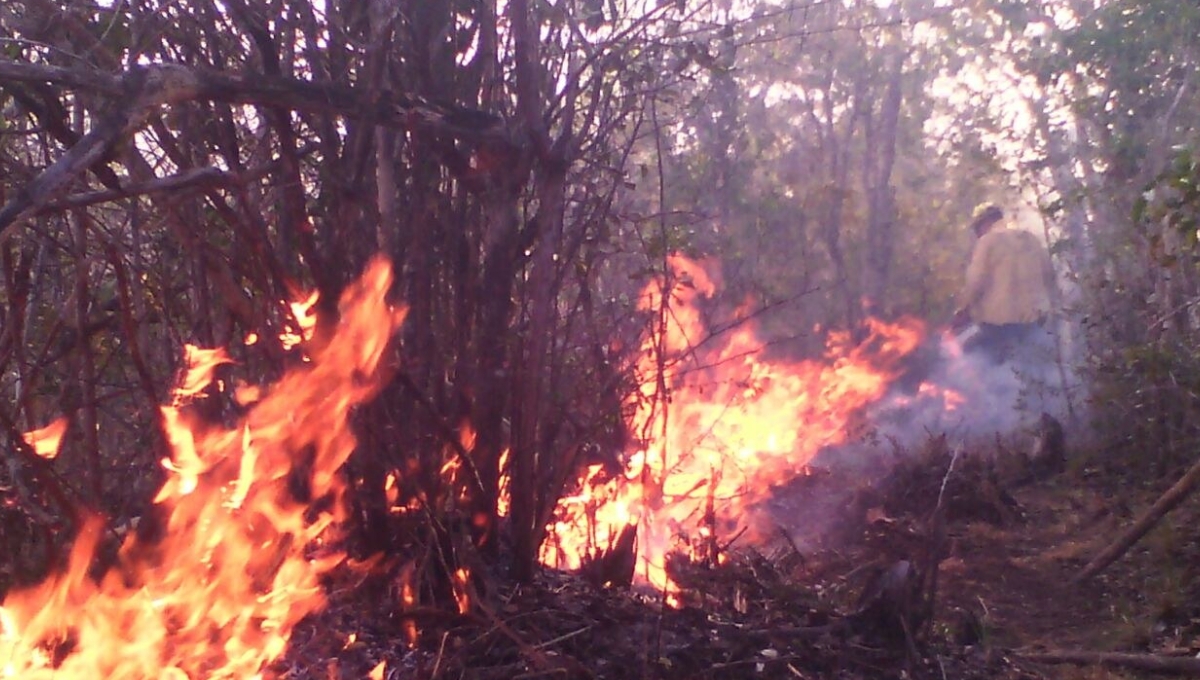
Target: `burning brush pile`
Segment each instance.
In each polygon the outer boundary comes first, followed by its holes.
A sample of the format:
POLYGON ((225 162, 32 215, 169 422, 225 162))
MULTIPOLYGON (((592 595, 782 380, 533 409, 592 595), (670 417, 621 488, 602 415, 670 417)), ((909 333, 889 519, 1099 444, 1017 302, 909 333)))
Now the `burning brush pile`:
MULTIPOLYGON (((846 615, 814 595, 806 556, 794 539, 799 516, 832 510, 797 506, 783 519, 770 505, 778 490, 813 474, 813 458, 846 447, 864 411, 887 401, 908 357, 926 341, 919 321, 869 322, 862 343, 834 333, 819 361, 767 361, 751 326, 738 327, 699 347, 706 334, 696 302, 716 289, 701 265, 674 257, 674 284, 652 283, 641 296, 645 310, 665 311, 658 331, 646 337, 638 367, 641 388, 628 397, 629 428, 640 444, 624 454, 619 472, 596 465, 582 472, 574 494, 560 500, 539 557, 548 569, 532 587, 490 583, 476 591, 464 567, 452 571, 455 606, 444 608, 417 603, 403 560, 357 565, 345 553, 340 532, 348 517, 343 466, 357 444, 347 420, 352 409, 374 397, 384 381, 381 359, 405 312, 387 302, 391 269, 377 260, 340 300, 338 324, 322 342, 306 349, 306 362, 273 385, 239 392, 247 411, 232 428, 198 418, 192 404, 228 356, 221 350, 188 348, 186 372, 161 416, 171 448, 167 480, 155 498, 156 541, 143 541, 137 531, 125 537, 112 568, 98 575, 94 566, 104 530, 103 518, 84 518, 66 564, 37 586, 8 593, 0 607, 0 678, 108 679, 496 677, 677 677, 762 675, 766 677, 882 677, 900 661, 916 673, 930 662, 916 650, 912 602, 924 593, 915 568, 880 572, 871 592, 846 615), (845 641, 881 645, 875 651, 846 656, 845 641)), ((905 397, 954 408, 963 397, 930 383, 905 397)), ((62 424, 26 437, 37 455, 53 457, 62 424)), ((956 677, 1001 677, 1007 669, 964 663, 956 677)), ((310 323, 311 298, 296 311, 310 323)))
POLYGON ((190 413, 189 401, 207 385, 216 366, 229 361, 223 351, 188 348, 188 369, 163 417, 173 456, 163 464, 171 474, 155 499, 162 526, 161 539, 146 544, 132 532, 121 547, 116 566, 97 580, 90 571, 105 525, 100 517, 84 519, 66 566, 35 587, 9 593, 0 607, 0 678, 116 680, 261 677, 266 665, 284 653, 294 626, 326 603, 321 577, 346 560, 337 546, 337 527, 345 518, 344 483, 339 471, 356 445, 346 418, 352 408, 370 398, 379 386, 379 360, 404 315, 384 300, 392 279, 388 265, 376 261, 342 297, 340 323, 327 344, 313 351, 310 362, 248 400, 255 401, 244 418, 228 430, 205 423, 190 413))
MULTIPOLYGON (((868 318, 865 338, 855 343, 847 332, 830 334, 824 358, 802 361, 773 361, 763 358, 764 344, 750 324, 736 327, 716 340, 708 336, 697 301, 715 293, 715 285, 703 266, 677 256, 671 259, 676 284, 666 291, 659 281, 643 290, 642 305, 647 310, 669 309, 660 332, 646 339, 638 368, 640 391, 630 397, 630 430, 640 436, 641 446, 629 455, 622 475, 605 478, 603 466, 594 466, 581 478, 579 494, 563 499, 541 556, 544 564, 569 569, 592 566, 599 580, 629 583, 631 579, 652 585, 672 603, 680 593, 667 568, 667 558, 712 566, 723 560, 726 546, 735 541, 762 543, 763 533, 774 534, 773 519, 761 521, 778 489, 812 473, 810 463, 820 454, 839 450, 861 426, 864 412, 892 392, 892 384, 908 368, 908 359, 925 341, 924 325, 910 318, 888 323, 868 318), (618 556, 636 548, 636 558, 618 556), (605 553, 619 555, 597 563, 605 553)), ((906 407, 916 402, 956 407, 962 396, 924 383, 914 395, 902 398, 906 407)))

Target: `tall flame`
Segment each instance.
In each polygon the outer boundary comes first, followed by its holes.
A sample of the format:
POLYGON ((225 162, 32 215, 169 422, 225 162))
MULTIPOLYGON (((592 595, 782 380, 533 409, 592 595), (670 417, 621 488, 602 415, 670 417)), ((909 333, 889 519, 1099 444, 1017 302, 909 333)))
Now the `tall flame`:
POLYGON ((405 315, 385 301, 392 278, 388 264, 376 259, 341 298, 340 322, 329 343, 315 350, 310 363, 292 371, 271 387, 236 426, 228 429, 203 422, 187 407, 186 399, 201 392, 215 365, 228 360, 220 350, 187 349, 188 374, 177 389, 175 403, 162 410, 173 451, 168 478, 157 498, 166 529, 159 543, 146 544, 131 533, 120 550, 117 566, 97 581, 89 573, 104 524, 97 516, 83 522, 65 569, 32 588, 11 593, 0 607, 0 678, 31 680, 107 680, 259 678, 267 664, 281 654, 297 621, 325 605, 319 577, 345 559, 343 553, 329 545, 345 515, 344 486, 338 471, 356 445, 346 419, 351 409, 371 396, 378 386, 378 367, 389 339, 405 315))
POLYGON ((665 558, 675 548, 695 557, 715 558, 713 530, 740 525, 748 509, 766 498, 772 486, 797 476, 822 448, 844 442, 856 412, 883 396, 898 371, 898 362, 921 343, 923 328, 912 320, 892 324, 868 320, 868 337, 856 345, 846 333, 830 335, 824 360, 791 362, 766 360, 753 328, 746 324, 724 335, 708 338, 697 304, 698 297, 711 295, 716 286, 701 266, 680 256, 669 260, 678 285, 667 292, 659 281, 643 290, 643 308, 657 311, 669 299, 669 312, 662 315, 663 332, 645 340, 638 370, 645 379, 632 399, 631 429, 644 444, 629 456, 623 475, 604 480, 598 465, 585 472, 578 495, 562 499, 541 556, 543 563, 577 569, 585 559, 612 546, 627 524, 638 524, 637 574, 671 594, 677 590, 666 573, 665 558))

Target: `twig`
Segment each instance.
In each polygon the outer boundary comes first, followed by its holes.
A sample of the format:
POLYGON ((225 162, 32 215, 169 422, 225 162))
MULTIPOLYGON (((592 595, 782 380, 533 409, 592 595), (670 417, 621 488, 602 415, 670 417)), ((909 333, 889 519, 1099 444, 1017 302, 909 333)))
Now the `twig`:
POLYGON ((755 637, 779 637, 797 640, 813 640, 837 633, 852 630, 851 619, 844 618, 832 623, 815 626, 798 626, 742 631, 743 635, 755 637))
POLYGON ((463 445, 451 427, 444 419, 427 395, 419 388, 408 374, 402 370, 397 370, 394 377, 416 402, 425 409, 437 433, 446 444, 450 446, 458 458, 470 473, 477 492, 484 493, 484 487, 480 473, 472 457, 463 445))
POLYGON ((0 83, 27 82, 62 84, 87 91, 99 91, 118 100, 109 112, 54 163, 16 193, 0 210, 0 244, 15 234, 18 219, 43 208, 77 176, 106 157, 117 143, 142 126, 163 105, 174 105, 196 100, 249 104, 269 104, 302 111, 316 111, 358 118, 369 112, 377 117, 378 124, 407 130, 414 129, 452 134, 461 138, 508 148, 518 145, 500 118, 482 111, 438 104, 415 95, 400 93, 384 99, 373 97, 360 89, 334 84, 260 75, 241 77, 170 63, 137 66, 118 77, 85 69, 65 69, 0 59, 0 83))
MULTIPOLYGON (((10 441, 10 450, 16 459, 24 463, 37 489, 44 491, 56 501, 75 527, 81 526, 87 514, 86 509, 72 498, 80 495, 63 478, 59 476, 49 461, 37 455, 30 445, 26 443, 16 424, 4 411, 0 409, 0 425, 8 434, 10 441)), ((44 521, 47 517, 46 512, 39 512, 33 498, 23 498, 31 514, 44 521)), ((24 485, 19 484, 20 476, 14 473, 13 477, 19 491, 26 491, 24 485)))
POLYGON ((238 180, 230 174, 214 167, 202 167, 192 169, 170 176, 157 178, 115 189, 98 190, 69 195, 57 200, 50 201, 36 210, 35 214, 45 214, 143 195, 171 191, 179 191, 202 185, 228 185, 238 180))
POLYGON ((591 630, 594 626, 592 623, 580 629, 552 639, 535 645, 531 648, 539 650, 567 640, 582 634, 591 630))
POLYGON ((962 450, 961 443, 954 448, 951 460, 946 473, 942 481, 937 501, 935 508, 935 512, 941 509, 944 497, 944 493, 956 462, 962 450))
MULTIPOLYGON (((945 511, 943 507, 944 494, 956 462, 962 451, 962 444, 955 446, 947 471, 942 481, 937 503, 928 521, 929 542, 926 563, 921 565, 921 589, 918 596, 921 600, 921 611, 917 612, 916 629, 913 633, 920 634, 930 627, 934 619, 939 571, 945 537, 945 511)), ((906 639, 912 652, 912 640, 906 629, 906 639)))
POLYGON ((719 671, 724 671, 747 666, 761 664, 765 665, 771 663, 777 664, 800 660, 804 657, 797 655, 790 655, 771 658, 760 656, 749 658, 732 660, 727 662, 715 663, 706 671, 705 675, 710 676, 719 671))
POLYGON ((885 558, 879 557, 863 562, 838 578, 843 581, 848 581, 861 572, 870 569, 882 566, 885 558))
MULTIPOLYGON (((530 644, 521 637, 498 616, 477 594, 472 592, 476 597, 472 598, 478 608, 491 622, 495 629, 514 643, 522 655, 539 667, 538 673, 553 673, 560 670, 569 677, 594 678, 593 674, 574 658, 565 655, 557 656, 566 667, 555 663, 536 646, 530 644)), ((538 677, 535 675, 519 677, 538 677)))
POLYGON ((449 631, 445 631, 442 636, 437 654, 430 676, 431 680, 436 680, 439 676, 441 663, 443 658, 446 642, 449 635, 449 631))
POLYGON ((774 522, 778 532, 787 542, 793 550, 793 553, 799 557, 803 565, 807 566, 807 559, 790 533, 783 525, 778 522, 774 522))
POLYGON ((1036 663, 1060 664, 1099 665, 1126 668, 1157 673, 1200 677, 1200 659, 1189 657, 1176 657, 1153 654, 1145 654, 1110 652, 1097 652, 1082 650, 1057 650, 1037 653, 1016 653, 1017 658, 1036 663))
POLYGON ((535 671, 513 676, 513 680, 531 680, 535 678, 539 678, 555 676, 569 676, 568 670, 561 668, 553 668, 547 670, 539 671, 535 671))
MULTIPOLYGON (((718 545, 718 555, 727 552, 731 546, 743 536, 747 531, 749 527, 748 526, 744 526, 736 532, 731 538, 722 545, 718 545)), ((795 548, 794 543, 792 548, 795 548)))

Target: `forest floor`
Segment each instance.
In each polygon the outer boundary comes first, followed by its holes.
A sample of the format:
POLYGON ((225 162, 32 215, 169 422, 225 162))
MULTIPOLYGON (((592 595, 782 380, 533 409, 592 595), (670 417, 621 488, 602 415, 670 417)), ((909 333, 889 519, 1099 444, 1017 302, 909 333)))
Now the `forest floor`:
MULTIPOLYGON (((1011 491, 1023 515, 1020 521, 1003 527, 976 521, 952 526, 950 555, 940 565, 943 586, 939 598, 943 621, 968 613, 983 621, 983 644, 1008 649, 1089 650, 1197 657, 1200 653, 1200 497, 1195 497, 1167 516, 1123 556, 1097 576, 1080 583, 1072 581, 1083 566, 1121 534, 1155 501, 1163 488, 1125 484, 1081 466, 1065 474, 1011 491)), ((1045 678, 1123 678, 1140 676, 1127 670, 1065 667, 1040 669, 1045 678)))
POLYGON ((1053 665, 1030 657, 1044 651, 1126 652, 1194 659, 1200 651, 1200 498, 1193 498, 1168 516, 1123 557, 1087 583, 1073 583, 1072 577, 1141 513, 1172 480, 1141 486, 1077 460, 1057 475, 1034 479, 995 456, 962 457, 953 468, 944 446, 906 459, 870 485, 820 468, 779 490, 764 509, 767 527, 754 547, 731 548, 724 565, 678 567, 673 574, 683 589, 684 607, 668 607, 657 595, 632 589, 598 588, 573 575, 547 571, 533 586, 515 587, 497 576, 469 614, 398 606, 395 577, 335 588, 330 609, 298 630, 287 658, 275 668, 281 678, 362 678, 383 660, 380 678, 1056 678, 1104 680, 1149 677, 1148 672, 1094 665, 1053 665), (888 575, 913 578, 913 589, 889 589, 888 575), (933 618, 921 618, 920 601, 932 593, 933 618), (898 620, 916 627, 907 636, 898 620), (935 561, 937 580, 927 578, 935 561))

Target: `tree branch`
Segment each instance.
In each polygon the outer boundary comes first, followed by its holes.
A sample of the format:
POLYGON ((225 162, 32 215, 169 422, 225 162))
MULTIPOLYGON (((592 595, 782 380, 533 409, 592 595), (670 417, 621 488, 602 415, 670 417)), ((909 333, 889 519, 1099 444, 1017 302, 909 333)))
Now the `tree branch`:
POLYGON ((173 175, 126 186, 116 190, 102 190, 77 193, 48 203, 37 210, 35 214, 47 214, 141 195, 186 189, 200 186, 215 185, 224 186, 240 180, 237 177, 214 167, 204 167, 189 170, 173 175))
POLYGON ((306 112, 335 114, 353 118, 363 118, 372 114, 378 124, 402 129, 417 128, 444 133, 466 140, 512 143, 509 131, 500 117, 484 111, 433 101, 416 95, 396 93, 383 97, 373 97, 363 88, 259 74, 231 75, 175 64, 159 64, 134 68, 119 76, 83 69, 66 69, 0 59, 0 82, 38 82, 118 96, 128 95, 129 82, 145 79, 152 85, 160 85, 158 101, 144 103, 177 103, 189 100, 204 100, 238 104, 275 105, 306 112))
POLYGON ((422 129, 509 149, 516 145, 500 118, 485 112, 435 103, 420 97, 404 94, 373 98, 357 88, 263 75, 231 76, 175 64, 164 64, 135 67, 119 78, 83 69, 76 70, 0 60, 0 82, 39 82, 97 91, 118 97, 117 103, 98 125, 0 209, 0 244, 13 234, 13 223, 23 216, 46 205, 62 187, 108 154, 113 146, 143 124, 159 105, 201 100, 283 107, 295 110, 336 114, 354 118, 371 116, 377 124, 405 129, 422 129))

